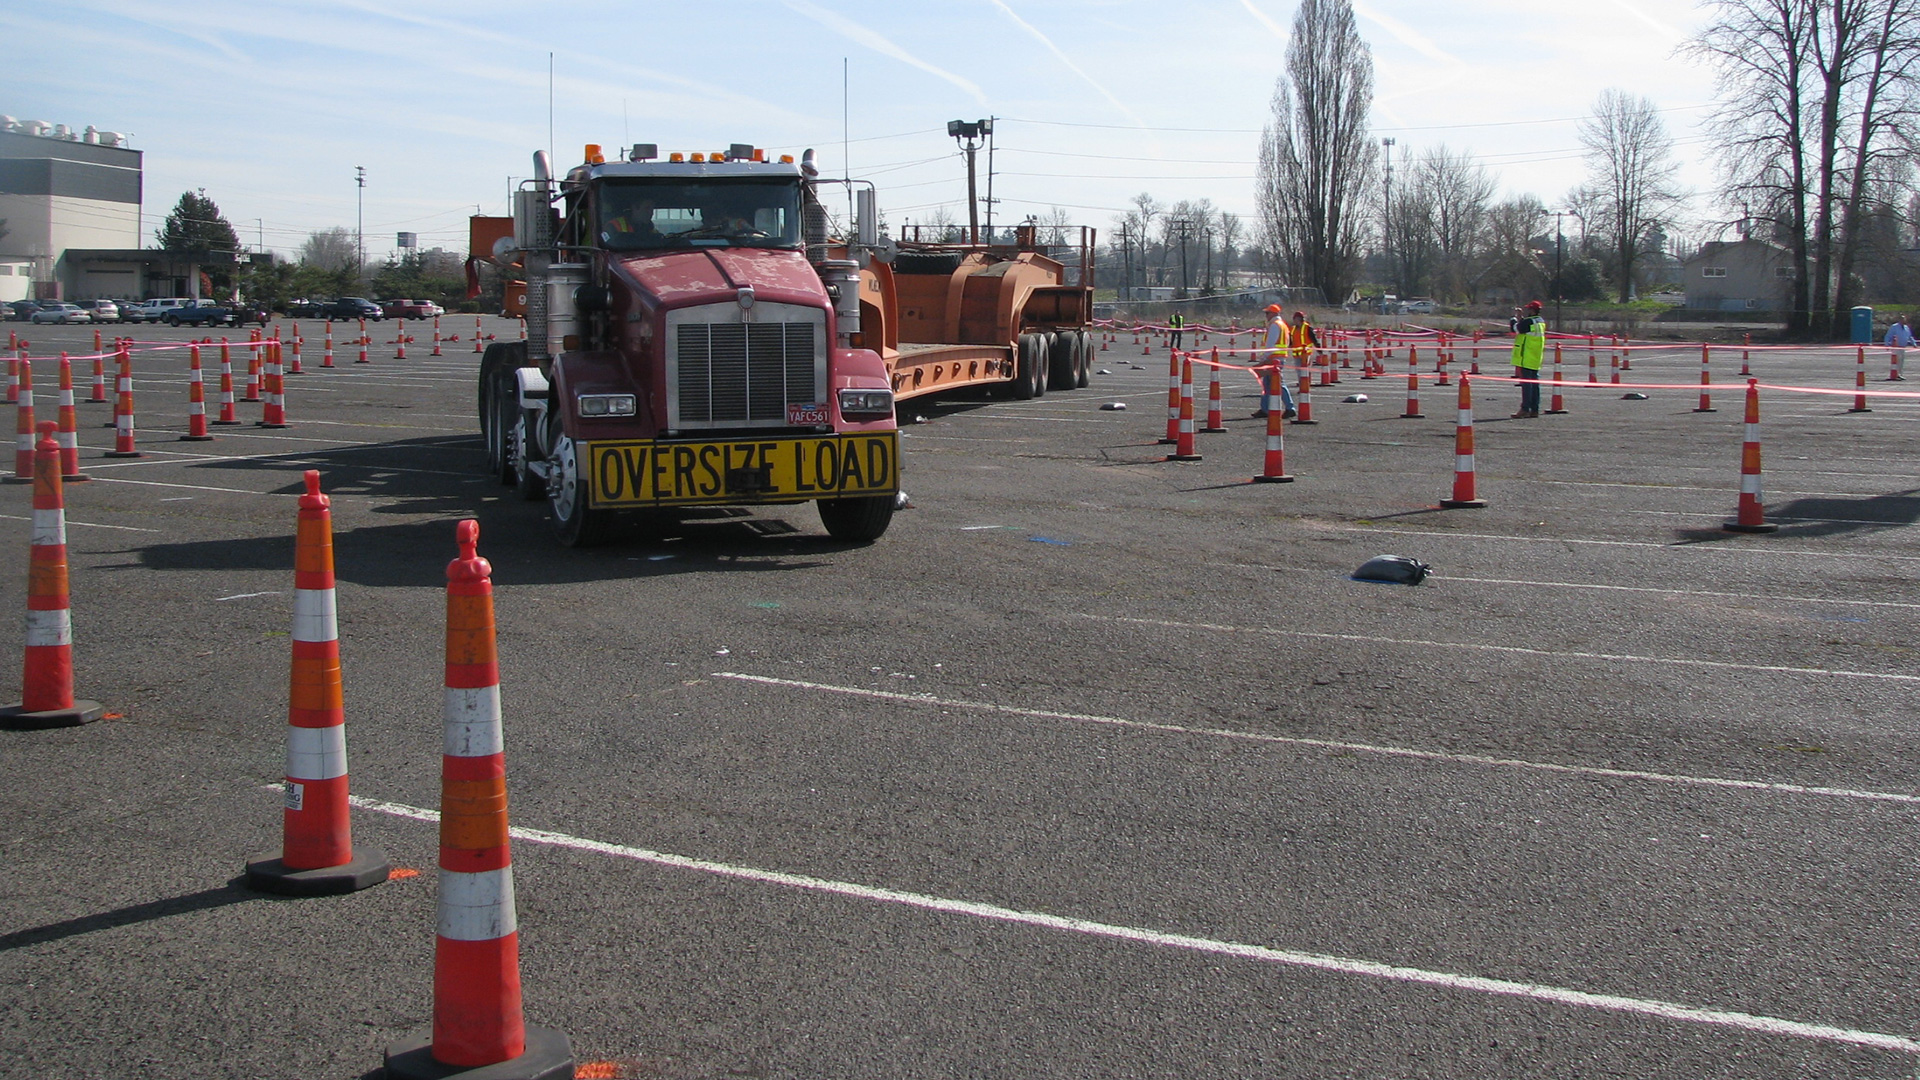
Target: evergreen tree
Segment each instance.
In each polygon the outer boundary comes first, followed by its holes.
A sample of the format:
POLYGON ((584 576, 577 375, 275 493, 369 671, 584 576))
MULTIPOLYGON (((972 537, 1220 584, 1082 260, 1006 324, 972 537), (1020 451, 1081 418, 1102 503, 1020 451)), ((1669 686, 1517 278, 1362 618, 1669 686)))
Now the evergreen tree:
POLYGON ((178 251, 208 251, 237 255, 241 249, 239 238, 231 224, 225 219, 216 203, 205 195, 204 190, 184 192, 154 236, 162 249, 178 251))

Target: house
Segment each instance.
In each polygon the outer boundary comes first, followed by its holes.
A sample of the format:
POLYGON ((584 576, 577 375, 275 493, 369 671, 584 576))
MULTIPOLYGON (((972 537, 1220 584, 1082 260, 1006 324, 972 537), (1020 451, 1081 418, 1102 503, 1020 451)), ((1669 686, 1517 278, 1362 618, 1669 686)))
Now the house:
POLYGON ((1747 238, 1738 241, 1710 241, 1682 264, 1687 309, 1731 312, 1788 310, 1793 273, 1790 254, 1784 247, 1762 240, 1747 238))

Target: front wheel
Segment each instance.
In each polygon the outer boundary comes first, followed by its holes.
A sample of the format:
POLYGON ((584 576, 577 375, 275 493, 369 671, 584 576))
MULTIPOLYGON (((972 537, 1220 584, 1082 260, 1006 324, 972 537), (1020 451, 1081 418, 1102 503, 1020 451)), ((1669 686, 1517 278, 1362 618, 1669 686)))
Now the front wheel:
POLYGON ((823 524, 830 536, 839 541, 864 543, 874 541, 881 537, 889 526, 896 502, 894 494, 870 497, 824 500, 818 501, 818 510, 823 524))
POLYGON ((172 316, 167 316, 164 321, 168 326, 176 328, 180 325, 180 321, 178 317, 172 316))
POLYGON ((552 456, 549 460, 550 478, 548 494, 557 536, 563 545, 570 547, 590 547, 603 543, 609 530, 609 512, 589 507, 589 485, 584 471, 585 463, 579 460, 576 443, 569 436, 561 435, 556 440, 552 456))

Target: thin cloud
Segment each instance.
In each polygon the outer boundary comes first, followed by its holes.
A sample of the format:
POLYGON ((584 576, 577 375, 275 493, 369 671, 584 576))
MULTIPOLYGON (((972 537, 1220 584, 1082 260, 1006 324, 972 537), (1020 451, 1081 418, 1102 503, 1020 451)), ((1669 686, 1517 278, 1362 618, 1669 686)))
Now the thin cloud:
POLYGON ((1054 44, 1052 40, 1017 14, 1002 0, 987 0, 994 6, 1053 53, 1059 61, 1102 95, 1120 111, 1138 124, 1144 126, 1144 122, 1130 109, 1102 85, 1091 77, 1054 44))
POLYGON ((1375 24, 1406 46, 1435 61, 1455 66, 1465 66, 1465 62, 1440 48, 1429 38, 1399 20, 1379 14, 1361 3, 1355 2, 1351 5, 1356 14, 1375 24))
POLYGON ((965 91, 984 107, 988 104, 987 97, 977 84, 916 57, 885 37, 838 15, 801 0, 785 0, 788 8, 867 48, 917 68, 946 81, 965 91))
POLYGON ((1287 31, 1253 4, 1251 0, 1240 0, 1243 7, 1259 22, 1269 30, 1284 43, 1290 39, 1287 31))
POLYGON ((1609 0, 1615 7, 1642 22, 1670 39, 1679 40, 1686 36, 1682 31, 1670 24, 1660 21, 1626 0, 1609 0))

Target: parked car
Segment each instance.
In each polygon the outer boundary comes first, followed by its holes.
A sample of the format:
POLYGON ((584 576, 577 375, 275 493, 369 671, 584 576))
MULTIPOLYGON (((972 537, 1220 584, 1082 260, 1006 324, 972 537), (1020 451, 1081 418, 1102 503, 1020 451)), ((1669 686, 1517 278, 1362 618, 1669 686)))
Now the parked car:
POLYGON ((72 303, 56 302, 43 303, 32 314, 29 321, 34 324, 67 324, 88 323, 92 321, 90 314, 85 310, 72 303))
POLYGON ((132 322, 150 323, 162 321, 169 312, 191 305, 195 302, 188 298, 157 298, 144 301, 122 312, 123 319, 132 322))
POLYGON ((234 317, 234 325, 245 325, 251 322, 265 328, 274 316, 264 305, 244 301, 230 306, 234 317))
POLYGON ((344 297, 337 299, 323 302, 314 313, 314 317, 327 319, 354 320, 363 318, 373 321, 380 321, 386 317, 382 308, 368 299, 356 297, 344 297))
POLYGON ((76 305, 87 311, 95 323, 119 322, 121 318, 119 307, 115 301, 108 299, 77 300, 76 305))
POLYGON ((0 305, 0 311, 4 311, 4 321, 26 321, 38 308, 40 302, 24 299, 0 305))
POLYGON ((235 324, 235 312, 230 308, 205 301, 198 301, 185 306, 174 307, 166 311, 161 320, 168 326, 191 325, 195 327, 205 325, 211 326, 230 325, 235 324))
POLYGON ((443 314, 443 309, 435 303, 427 300, 395 299, 384 301, 382 305, 385 318, 423 320, 443 314))
POLYGON ((302 298, 287 301, 283 308, 284 313, 287 317, 295 319, 320 317, 318 313, 322 303, 311 299, 302 298))
POLYGON ((1405 303, 1401 309, 1404 313, 1415 314, 1433 314, 1436 310, 1436 302, 1430 299, 1414 299, 1405 303))

